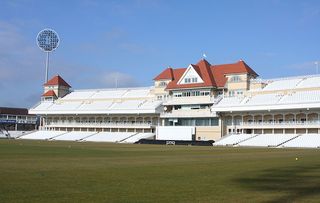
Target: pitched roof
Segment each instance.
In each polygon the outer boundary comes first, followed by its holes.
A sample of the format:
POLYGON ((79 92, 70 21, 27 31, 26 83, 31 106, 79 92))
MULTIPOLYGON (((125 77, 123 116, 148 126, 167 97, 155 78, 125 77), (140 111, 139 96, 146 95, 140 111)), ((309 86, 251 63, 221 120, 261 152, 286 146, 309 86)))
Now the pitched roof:
POLYGON ((164 80, 168 79, 172 80, 174 75, 173 76, 173 71, 171 67, 169 67, 167 68, 157 76, 153 79, 156 80, 164 80))
POLYGON ((211 67, 211 71, 214 78, 216 82, 217 87, 224 87, 227 80, 228 79, 224 76, 230 74, 235 74, 246 73, 251 75, 258 76, 258 74, 249 67, 244 61, 241 60, 236 63, 230 64, 225 64, 213 66, 211 67))
POLYGON ((28 109, 24 108, 16 108, 4 107, 0 107, 0 114, 16 115, 28 115, 28 109))
POLYGON ((53 90, 49 90, 42 95, 44 97, 57 97, 54 91, 53 90))
POLYGON ((178 82, 186 70, 188 68, 177 69, 173 69, 174 76, 174 80, 169 83, 167 87, 167 89, 187 88, 206 87, 211 87, 215 86, 215 83, 212 76, 211 75, 210 69, 210 65, 205 59, 201 59, 196 65, 191 64, 192 66, 202 79, 203 81, 203 83, 198 83, 182 84, 178 84, 178 82), (178 69, 178 73, 175 74, 175 73, 178 69))
POLYGON ((196 65, 191 64, 198 73, 204 82, 202 83, 178 84, 178 82, 184 73, 188 68, 180 68, 176 69, 168 68, 158 75, 154 80, 171 79, 172 81, 168 84, 167 89, 191 88, 202 87, 224 87, 227 79, 224 75, 232 74, 245 73, 257 76, 259 75, 249 67, 245 62, 241 60, 236 63, 230 64, 215 65, 211 65, 209 62, 202 58, 196 65))
POLYGON ((58 75, 55 76, 46 83, 45 82, 44 86, 59 85, 60 86, 71 87, 63 78, 58 75))

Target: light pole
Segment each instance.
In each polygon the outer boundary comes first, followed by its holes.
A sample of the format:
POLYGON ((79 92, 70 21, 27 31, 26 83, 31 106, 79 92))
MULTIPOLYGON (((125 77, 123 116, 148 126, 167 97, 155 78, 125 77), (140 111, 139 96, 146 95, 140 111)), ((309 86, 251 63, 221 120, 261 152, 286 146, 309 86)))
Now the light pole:
POLYGON ((48 81, 49 63, 49 53, 53 51, 59 46, 60 40, 58 35, 54 30, 47 28, 43 30, 42 30, 38 33, 37 38, 36 37, 38 47, 43 51, 46 52, 46 67, 45 79, 45 83, 49 82, 48 81))

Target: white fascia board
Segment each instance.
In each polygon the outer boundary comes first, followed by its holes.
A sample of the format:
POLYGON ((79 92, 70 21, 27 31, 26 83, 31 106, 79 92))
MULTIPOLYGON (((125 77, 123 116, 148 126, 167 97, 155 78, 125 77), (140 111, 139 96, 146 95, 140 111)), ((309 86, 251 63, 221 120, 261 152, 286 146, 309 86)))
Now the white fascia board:
POLYGON ((59 114, 63 115, 70 114, 74 115, 75 114, 79 115, 83 114, 88 115, 109 114, 152 114, 161 113, 154 109, 149 109, 147 110, 112 110, 107 111, 103 110, 99 110, 91 111, 93 110, 87 111, 80 111, 68 110, 62 111, 64 110, 56 111, 34 110, 30 110, 31 115, 32 114, 41 115, 55 115, 59 114))
POLYGON ((163 103, 164 106, 169 105, 181 105, 196 104, 212 104, 215 102, 213 101, 202 101, 204 102, 198 101, 193 101, 195 102, 191 101, 167 101, 163 103))
POLYGON ((315 109, 320 108, 320 102, 315 102, 317 103, 291 104, 285 104, 269 105, 265 105, 245 106, 239 106, 219 107, 212 107, 212 111, 221 112, 233 112, 252 111, 260 111, 279 110, 285 110, 308 109, 315 109))

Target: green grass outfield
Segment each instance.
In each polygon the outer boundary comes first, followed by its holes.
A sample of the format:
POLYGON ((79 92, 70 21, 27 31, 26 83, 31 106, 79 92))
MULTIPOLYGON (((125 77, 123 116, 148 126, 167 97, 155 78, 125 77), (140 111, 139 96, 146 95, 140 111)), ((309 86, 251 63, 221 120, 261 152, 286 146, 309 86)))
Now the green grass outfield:
POLYGON ((246 148, 229 148, 182 146, 139 145, 125 144, 58 142, 15 140, 0 140, 0 202, 142 202, 320 202, 320 149, 268 149, 246 148))

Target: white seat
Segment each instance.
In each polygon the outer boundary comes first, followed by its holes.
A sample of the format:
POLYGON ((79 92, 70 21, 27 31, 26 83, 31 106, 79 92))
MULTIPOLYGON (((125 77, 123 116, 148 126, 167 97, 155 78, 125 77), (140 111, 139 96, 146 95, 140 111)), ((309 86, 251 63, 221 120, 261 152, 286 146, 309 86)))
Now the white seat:
POLYGON ((86 132, 76 131, 72 131, 74 132, 69 132, 65 134, 58 136, 52 139, 55 139, 53 140, 69 141, 75 141, 80 140, 86 137, 96 134, 98 132, 86 132))
POLYGON ((140 140, 141 139, 147 139, 152 138, 156 135, 153 133, 137 133, 137 134, 130 137, 122 141, 122 143, 134 143, 140 140))
POLYGON ((311 148, 315 148, 320 147, 320 134, 302 134, 302 135, 288 142, 283 144, 283 147, 294 147, 311 148))
POLYGON ((134 132, 101 132, 99 133, 84 139, 84 141, 99 142, 118 142, 127 138, 135 134, 134 132))
POLYGON ((297 136, 296 134, 261 134, 257 136, 242 142, 237 145, 242 146, 252 146, 267 147, 271 146, 274 147, 279 145, 284 142, 289 140, 297 136))
POLYGON ((229 135, 222 138, 213 144, 214 145, 221 146, 230 145, 234 145, 240 142, 250 138, 256 135, 254 134, 231 134, 233 135, 229 135))
POLYGON ((31 133, 20 137, 20 139, 29 139, 44 140, 49 139, 56 136, 66 133, 65 131, 38 131, 31 133))

